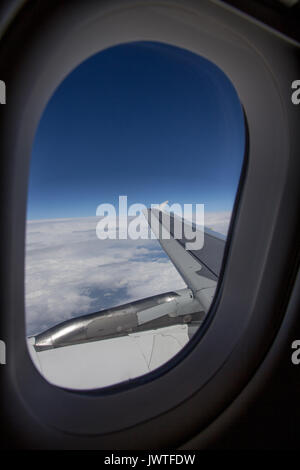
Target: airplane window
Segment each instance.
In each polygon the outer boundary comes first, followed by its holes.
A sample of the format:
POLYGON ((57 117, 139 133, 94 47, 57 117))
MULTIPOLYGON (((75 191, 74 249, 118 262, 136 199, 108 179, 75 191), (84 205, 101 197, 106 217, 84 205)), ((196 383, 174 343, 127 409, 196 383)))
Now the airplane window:
POLYGON ((74 389, 95 389, 130 380, 153 371, 177 354, 201 326, 208 314, 219 279, 225 243, 244 158, 245 146, 245 127, 242 107, 234 87, 228 77, 212 62, 189 51, 170 45, 152 42, 135 42, 109 48, 89 58, 70 73, 58 87, 46 106, 36 133, 32 151, 27 210, 25 289, 26 322, 29 351, 36 366, 47 380, 56 385, 74 389))

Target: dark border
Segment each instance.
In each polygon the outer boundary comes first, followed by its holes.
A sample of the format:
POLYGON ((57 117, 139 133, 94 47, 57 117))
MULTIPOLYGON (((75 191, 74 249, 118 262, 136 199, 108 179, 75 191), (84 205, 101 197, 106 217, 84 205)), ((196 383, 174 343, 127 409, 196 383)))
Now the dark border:
MULTIPOLYGON (((4 417, 8 436, 10 428, 24 446, 68 448, 82 446, 92 448, 153 448, 158 441, 160 446, 172 443, 176 445, 206 426, 228 406, 255 373, 274 340, 283 318, 295 267, 295 246, 299 205, 298 115, 290 103, 290 84, 298 70, 297 51, 293 45, 228 10, 206 0, 200 3, 186 0, 182 15, 193 13, 193 22, 200 11, 199 21, 206 26, 217 18, 226 52, 221 59, 223 69, 233 65, 224 38, 230 38, 236 55, 238 38, 250 63, 256 63, 255 69, 250 69, 252 82, 243 83, 241 64, 236 65, 231 77, 245 107, 249 128, 249 168, 236 212, 231 244, 228 245, 227 268, 224 274, 223 289, 219 291, 213 309, 219 309, 205 335, 182 361, 154 381, 108 396, 93 396, 62 390, 47 383, 33 367, 26 348, 24 333, 24 299, 23 295, 24 229, 28 168, 29 162, 25 155, 30 149, 33 123, 26 119, 27 92, 22 93, 21 85, 28 91, 32 82, 28 79, 34 71, 34 62, 26 63, 34 53, 46 53, 41 37, 47 33, 49 43, 59 38, 75 20, 76 1, 63 4, 32 2, 26 16, 19 16, 0 45, 0 63, 5 81, 9 83, 8 102, 1 116, 1 154, 7 156, 3 160, 5 177, 2 187, 5 202, 1 219, 5 221, 1 251, 1 264, 3 279, 2 317, 4 337, 8 347, 8 363, 5 367, 2 390, 6 406, 4 417), (168 427, 168 434, 157 436, 157 429, 168 427), (214 369, 214 373, 201 378, 207 368, 214 369), (60 22, 65 14, 65 25, 54 20, 59 13, 60 22), (57 35, 51 37, 51 24, 55 26, 57 35), (209 23, 202 23, 204 15, 209 23), (22 145, 18 139, 26 137, 22 145), (230 338, 231 346, 225 353, 230 338)), ((165 1, 164 7, 173 6, 182 10, 182 2, 165 1)), ((100 2, 106 8, 114 8, 119 2, 100 2)), ((95 8, 95 1, 83 4, 95 8)), ((151 4, 142 0, 139 8, 151 4)))

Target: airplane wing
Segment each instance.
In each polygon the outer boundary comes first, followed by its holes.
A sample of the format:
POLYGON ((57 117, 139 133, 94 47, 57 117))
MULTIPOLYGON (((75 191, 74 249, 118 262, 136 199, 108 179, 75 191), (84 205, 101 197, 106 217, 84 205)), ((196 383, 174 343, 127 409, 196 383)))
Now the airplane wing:
POLYGON ((166 213, 161 205, 158 209, 148 209, 145 215, 153 233, 185 282, 187 288, 150 297, 113 308, 74 318, 61 323, 33 337, 28 338, 28 348, 34 364, 46 379, 56 385, 74 389, 87 389, 103 387, 128 380, 143 375, 165 363, 177 353, 188 341, 202 323, 211 303, 218 281, 225 243, 224 237, 206 229, 202 229, 202 248, 186 249, 192 243, 191 232, 195 239, 199 234, 199 228, 190 223, 187 239, 185 229, 185 221, 172 214, 166 213), (181 236, 177 236, 179 227, 183 228, 181 236))
POLYGON ((209 309, 213 298, 220 273, 225 244, 225 237, 209 229, 199 228, 194 224, 180 218, 174 214, 166 213, 160 208, 156 209, 148 209, 145 215, 151 228, 162 247, 187 285, 192 291, 194 295, 199 301, 206 313, 209 309), (198 234, 200 233, 202 241, 200 249, 194 248, 186 249, 187 246, 194 244, 198 234), (185 235, 185 231, 188 232, 189 238, 185 235))

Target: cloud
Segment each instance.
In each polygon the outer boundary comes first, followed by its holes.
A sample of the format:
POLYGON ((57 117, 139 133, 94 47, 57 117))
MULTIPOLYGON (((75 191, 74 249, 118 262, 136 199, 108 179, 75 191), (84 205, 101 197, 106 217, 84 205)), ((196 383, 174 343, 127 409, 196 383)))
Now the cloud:
POLYGON ((205 215, 205 226, 209 228, 226 236, 227 235, 230 222, 231 218, 231 211, 225 211, 221 212, 206 212, 205 215))
MULTIPOLYGON (((96 235, 96 228, 99 217, 30 221, 27 224, 26 242, 25 287, 26 322, 28 335, 36 334, 60 322, 76 316, 97 311, 117 305, 168 291, 184 288, 185 284, 173 265, 156 240, 99 240, 96 235)), ((229 219, 226 213, 221 213, 219 219, 216 213, 210 217, 210 227, 220 231, 228 226, 229 219)))
POLYGON ((96 218, 28 222, 26 242, 26 270, 25 281, 27 334, 32 335, 71 317, 100 310, 108 307, 171 290, 184 288, 184 283, 156 240, 98 240, 96 236, 96 218))

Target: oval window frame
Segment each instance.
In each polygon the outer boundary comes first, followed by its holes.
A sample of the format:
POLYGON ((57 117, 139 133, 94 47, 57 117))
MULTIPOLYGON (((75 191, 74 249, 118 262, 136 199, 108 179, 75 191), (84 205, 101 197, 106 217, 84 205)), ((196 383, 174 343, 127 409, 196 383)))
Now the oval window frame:
MULTIPOLYGON (((121 3, 79 5, 71 12, 68 5, 62 6, 56 11, 58 21, 54 21, 55 16, 41 19, 46 26, 37 38, 33 33, 22 58, 18 56, 18 76, 14 75, 10 83, 11 101, 5 112, 6 118, 2 133, 6 154, 14 164, 14 183, 9 192, 13 212, 6 231, 15 233, 10 242, 12 261, 9 274, 15 281, 16 299, 10 299, 8 311, 14 321, 8 325, 8 334, 16 348, 12 352, 11 368, 16 388, 22 391, 22 396, 27 408, 44 423, 68 433, 95 435, 117 432, 140 423, 146 433, 148 420, 160 417, 169 410, 168 419, 172 423, 172 411, 194 395, 207 404, 199 419, 199 427, 204 426, 237 394, 261 360, 273 338, 274 331, 266 337, 266 329, 271 319, 279 326, 281 318, 279 311, 274 318, 268 294, 264 303, 262 298, 266 281, 260 284, 255 276, 260 269, 264 279, 266 259, 274 253, 272 240, 276 227, 275 220, 287 178, 289 149, 287 124, 283 117, 285 113, 278 87, 270 68, 264 59, 242 34, 243 21, 234 20, 236 32, 226 26, 226 14, 223 8, 205 0, 200 7, 189 1, 184 8, 176 2, 157 2, 121 3), (24 323, 24 245, 27 181, 31 144, 42 109, 55 87, 74 66, 82 60, 84 36, 89 46, 99 39, 98 30, 109 43, 107 33, 119 36, 118 44, 132 39, 165 41, 193 51, 216 63, 228 76, 237 90, 246 113, 249 130, 249 163, 242 191, 233 218, 227 256, 227 267, 212 309, 218 309, 218 313, 201 341, 174 367, 150 382, 125 391, 119 389, 103 393, 87 394, 67 391, 50 385, 37 373, 26 351, 24 323), (263 182, 272 177, 276 190, 268 189, 268 196, 273 195, 272 205, 267 197, 264 207, 260 207, 259 215, 254 213, 253 206, 260 201, 263 191, 253 191, 253 184, 257 177, 263 182), (253 263, 249 252, 244 252, 254 233, 241 235, 250 225, 246 219, 253 210, 252 224, 261 243, 253 263), (235 49, 232 44, 238 43, 253 75, 247 78, 242 66, 235 64, 235 49), (64 47, 47 62, 47 67, 37 80, 33 80, 41 66, 45 64, 45 51, 53 50, 54 44, 60 44, 65 37, 64 47), (230 310, 242 300, 241 311, 226 339, 223 334, 229 319, 230 310), (247 367, 237 378, 235 365, 241 365, 237 351, 246 351, 249 355, 247 367), (272 105, 267 110, 253 96, 253 88, 272 105), (241 261, 247 266, 248 286, 241 282, 240 273, 241 261), (270 229, 267 234, 258 226, 263 213, 270 229), (79 24, 83 25, 80 34, 81 47, 74 48, 74 40, 79 32, 79 24), (259 122, 264 124, 264 138, 268 143, 267 151, 263 144, 259 122), (200 357, 209 358, 197 375, 200 357), (263 149, 267 171, 263 168, 259 153, 263 149), (53 63, 57 64, 60 56, 62 69, 53 71, 53 63), (131 413, 122 415, 123 409, 130 409, 131 413), (250 91, 246 88, 249 83, 255 84, 250 91), (161 402, 152 399, 161 395, 161 402)), ((283 253, 278 258, 279 271, 283 264, 283 253)))

